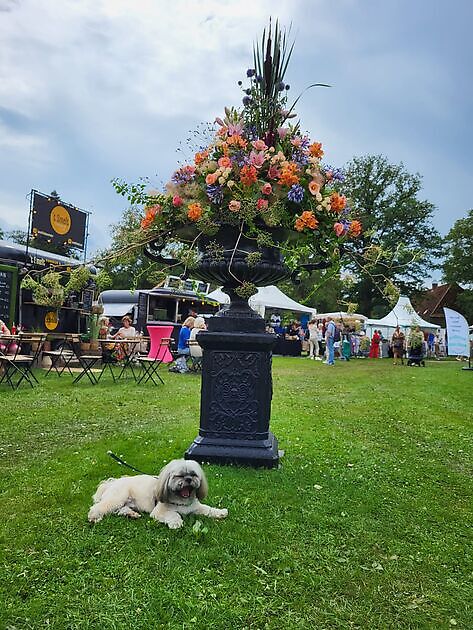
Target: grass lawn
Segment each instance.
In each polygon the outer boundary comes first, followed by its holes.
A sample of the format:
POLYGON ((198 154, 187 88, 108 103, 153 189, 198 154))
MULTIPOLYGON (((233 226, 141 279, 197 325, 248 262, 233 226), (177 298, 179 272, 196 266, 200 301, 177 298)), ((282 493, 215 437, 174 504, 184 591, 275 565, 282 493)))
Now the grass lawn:
POLYGON ((72 387, 70 377, 50 376, 34 389, 0 389, 1 538, 0 553, 0 628, 155 629, 221 629, 428 628, 473 628, 472 497, 473 374, 461 371, 458 362, 429 363, 425 369, 392 366, 389 361, 354 361, 331 368, 305 359, 275 358, 272 428, 286 454, 278 471, 205 466, 210 485, 209 504, 230 509, 227 521, 201 519, 204 530, 195 527, 196 517, 187 518, 182 530, 172 531, 145 516, 136 522, 112 515, 94 527, 85 520, 92 495, 100 479, 127 474, 105 454, 109 448, 141 469, 157 472, 166 461, 181 455, 197 433, 200 383, 197 375, 164 374, 166 386, 137 386, 130 382, 113 383, 108 376, 95 388, 84 381, 72 387))

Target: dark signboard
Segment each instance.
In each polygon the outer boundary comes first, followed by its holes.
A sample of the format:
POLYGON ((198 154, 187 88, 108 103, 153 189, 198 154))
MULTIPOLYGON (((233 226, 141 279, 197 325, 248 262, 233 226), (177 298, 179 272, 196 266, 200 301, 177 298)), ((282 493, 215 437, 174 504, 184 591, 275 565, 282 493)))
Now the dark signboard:
POLYGON ((41 194, 35 191, 33 197, 31 224, 31 236, 36 239, 43 240, 57 244, 66 245, 83 250, 85 245, 87 218, 87 214, 71 205, 67 204, 56 198, 41 194))
POLYGON ((86 289, 82 291, 82 296, 83 310, 88 311, 92 309, 94 295, 94 291, 91 289, 86 289))
POLYGON ((17 288, 18 276, 17 278, 18 271, 16 267, 5 265, 0 265, 0 319, 4 321, 7 325, 12 325, 15 315, 17 288))

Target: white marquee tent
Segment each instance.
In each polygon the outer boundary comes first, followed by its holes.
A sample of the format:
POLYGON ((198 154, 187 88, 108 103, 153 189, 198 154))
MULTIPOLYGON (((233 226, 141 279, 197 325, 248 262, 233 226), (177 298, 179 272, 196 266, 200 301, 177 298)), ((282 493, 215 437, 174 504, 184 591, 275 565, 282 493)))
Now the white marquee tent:
MULTIPOLYGON (((307 313, 311 316, 316 314, 316 310, 298 303, 287 296, 274 285, 258 288, 258 293, 251 297, 249 301, 250 306, 264 318, 266 309, 294 311, 295 312, 307 313)), ((207 298, 212 299, 222 304, 230 304, 229 296, 219 288, 207 295, 207 298)))
POLYGON ((408 297, 404 296, 400 296, 397 303, 391 311, 384 317, 380 319, 367 319, 365 322, 365 328, 368 335, 371 336, 374 330, 380 330, 385 338, 390 338, 396 327, 398 326, 405 332, 414 326, 418 325, 421 329, 438 330, 439 326, 429 322, 420 317, 415 311, 408 297))

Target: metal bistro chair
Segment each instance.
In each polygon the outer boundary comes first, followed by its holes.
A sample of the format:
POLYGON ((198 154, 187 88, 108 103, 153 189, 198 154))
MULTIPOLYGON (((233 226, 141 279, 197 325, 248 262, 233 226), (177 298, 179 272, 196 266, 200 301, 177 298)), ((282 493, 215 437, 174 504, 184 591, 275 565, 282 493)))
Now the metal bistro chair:
POLYGON ((142 369, 142 373, 137 382, 139 384, 144 381, 145 384, 150 380, 156 385, 158 385, 154 377, 157 377, 164 386, 164 382, 159 373, 158 370, 163 361, 168 355, 171 343, 171 338, 162 338, 159 345, 152 350, 147 356, 137 357, 142 369))
POLYGON ((94 375, 93 369, 96 364, 101 358, 101 354, 82 354, 80 348, 80 337, 71 342, 76 357, 82 370, 73 380, 73 384, 78 383, 85 375, 93 385, 97 384, 100 380, 94 375))
POLYGON ((191 364, 189 367, 190 370, 194 372, 202 372, 202 349, 199 343, 195 340, 190 340, 188 343, 189 345, 191 364))
POLYGON ((0 364, 4 367, 4 372, 0 379, 0 383, 6 381, 13 389, 17 389, 23 381, 28 382, 33 389, 34 386, 33 381, 39 383, 32 370, 40 355, 44 342, 46 338, 46 334, 34 334, 30 335, 22 333, 18 335, 8 337, 7 340, 14 342, 18 345, 14 354, 4 354, 0 355, 0 364))
POLYGON ((77 335, 65 333, 62 337, 58 339, 59 343, 58 347, 54 350, 43 350, 42 355, 44 357, 49 357, 51 360, 51 364, 45 375, 46 378, 53 369, 59 377, 67 370, 72 377, 73 373, 70 366, 71 362, 76 358, 76 354, 73 348, 73 341, 79 341, 79 336, 77 335))

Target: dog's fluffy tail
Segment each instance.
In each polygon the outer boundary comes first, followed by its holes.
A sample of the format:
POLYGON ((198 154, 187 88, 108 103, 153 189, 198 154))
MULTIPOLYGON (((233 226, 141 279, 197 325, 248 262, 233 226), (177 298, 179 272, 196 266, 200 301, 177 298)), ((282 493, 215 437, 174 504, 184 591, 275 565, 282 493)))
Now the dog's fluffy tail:
POLYGON ((94 503, 98 503, 101 500, 106 489, 110 484, 116 480, 115 478, 110 478, 101 482, 98 487, 96 492, 93 496, 93 499, 94 503))

